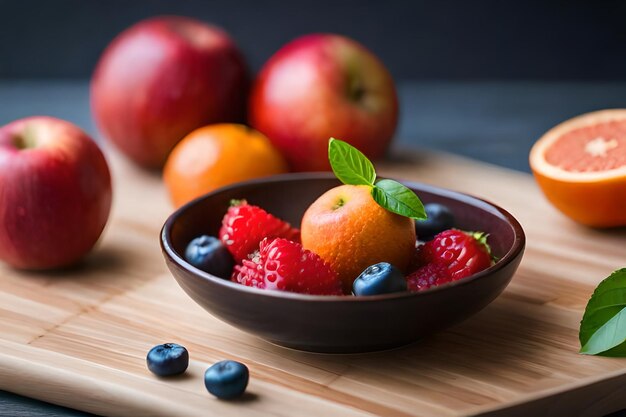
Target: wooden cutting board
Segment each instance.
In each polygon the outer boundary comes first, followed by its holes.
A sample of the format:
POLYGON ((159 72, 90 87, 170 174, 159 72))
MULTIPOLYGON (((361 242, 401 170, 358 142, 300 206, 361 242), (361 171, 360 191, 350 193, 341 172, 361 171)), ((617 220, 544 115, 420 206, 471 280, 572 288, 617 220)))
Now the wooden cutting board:
POLYGON ((248 335, 210 316, 183 293, 165 268, 158 242, 159 229, 171 210, 158 176, 138 171, 112 154, 110 158, 115 180, 115 198, 112 217, 99 246, 79 269, 55 273, 22 273, 0 266, 0 389, 102 415, 123 416, 321 416, 356 416, 567 415, 600 416, 626 407, 626 360, 578 355, 577 330, 585 304, 597 283, 617 268, 626 266, 626 229, 599 231, 576 225, 556 212, 544 199, 530 176, 448 155, 403 153, 403 158, 381 165, 382 174, 451 188, 492 200, 512 212, 520 220, 527 234, 527 251, 519 270, 507 290, 485 310, 461 324, 414 345, 389 352, 361 355, 320 355, 283 349, 248 335), (243 361, 252 371, 248 394, 236 402, 217 401, 204 390, 202 375, 210 363, 227 358, 243 361), (145 355, 151 346, 172 340, 188 347, 192 360, 189 371, 182 377, 167 380, 154 377, 145 367, 145 355))

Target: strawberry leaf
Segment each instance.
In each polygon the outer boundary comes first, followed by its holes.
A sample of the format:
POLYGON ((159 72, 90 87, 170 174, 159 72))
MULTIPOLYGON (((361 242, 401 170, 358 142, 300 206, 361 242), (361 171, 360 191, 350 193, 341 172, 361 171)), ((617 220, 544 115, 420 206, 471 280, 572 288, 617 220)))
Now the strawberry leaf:
POLYGON ((343 141, 332 138, 329 141, 329 160, 333 171, 336 176, 342 183, 352 185, 373 185, 376 178, 376 175, 374 167, 367 157, 354 147, 343 141))
POLYGON ((481 244, 485 249, 490 256, 493 263, 497 262, 500 259, 493 254, 490 246, 487 241, 489 234, 484 232, 472 232, 466 231, 465 233, 471 236, 481 244))
POLYGON ((231 199, 228 206, 233 207, 246 204, 247 204, 247 201, 244 199, 231 199))
POLYGON ((384 179, 377 182, 372 189, 372 196, 377 203, 384 208, 394 213, 417 220, 423 220, 427 218, 426 212, 422 203, 415 193, 407 187, 396 181, 387 179, 384 179))
POLYGON ((612 356, 626 356, 626 267, 614 272, 597 286, 587 305, 580 325, 579 336, 581 347, 581 353, 593 355, 612 356))

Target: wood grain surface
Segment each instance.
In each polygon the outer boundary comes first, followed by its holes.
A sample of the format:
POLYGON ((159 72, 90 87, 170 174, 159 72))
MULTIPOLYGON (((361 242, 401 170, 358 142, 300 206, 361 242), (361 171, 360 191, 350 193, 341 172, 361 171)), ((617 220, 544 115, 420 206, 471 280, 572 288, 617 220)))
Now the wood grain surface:
POLYGON ((491 200, 513 213, 524 226, 528 238, 525 258, 508 289, 485 310, 461 324, 414 345, 397 350, 365 355, 320 355, 283 349, 248 335, 212 317, 189 299, 167 272, 159 248, 158 231, 171 209, 158 176, 138 171, 114 155, 110 155, 116 190, 112 217, 98 248, 76 269, 53 273, 24 273, 0 266, 0 389, 102 415, 123 416, 240 416, 309 416, 329 415, 354 416, 567 415, 600 416, 626 407, 626 360, 578 355, 577 329, 587 300, 596 284, 613 270, 626 264, 626 228, 601 231, 580 227, 558 214, 543 198, 529 175, 446 155, 408 152, 379 166, 382 174, 451 188, 491 200), (237 401, 226 402, 213 399, 203 387, 202 373, 212 363, 228 357, 248 364, 252 375, 247 395, 237 401), (167 380, 154 377, 145 367, 145 355, 153 344, 175 341, 188 347, 193 362, 185 376, 167 380))

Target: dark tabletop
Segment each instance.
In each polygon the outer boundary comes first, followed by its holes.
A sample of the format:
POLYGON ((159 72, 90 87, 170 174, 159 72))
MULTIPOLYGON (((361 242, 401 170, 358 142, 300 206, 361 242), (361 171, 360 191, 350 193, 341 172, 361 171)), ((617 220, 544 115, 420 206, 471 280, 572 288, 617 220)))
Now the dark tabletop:
MULTIPOLYGON (((482 82, 404 82, 399 84, 401 117, 394 147, 426 148, 446 151, 521 171, 529 171, 527 159, 530 146, 549 128, 566 119, 585 112, 607 108, 626 108, 626 83, 570 82, 482 82)), ((0 125, 21 117, 33 115, 50 115, 72 121, 96 137, 97 133, 90 116, 87 81, 5 81, 0 81, 0 125)), ((87 416, 87 414, 0 391, 0 416, 87 416)), ((616 413, 611 417, 626 417, 626 412, 616 413)))

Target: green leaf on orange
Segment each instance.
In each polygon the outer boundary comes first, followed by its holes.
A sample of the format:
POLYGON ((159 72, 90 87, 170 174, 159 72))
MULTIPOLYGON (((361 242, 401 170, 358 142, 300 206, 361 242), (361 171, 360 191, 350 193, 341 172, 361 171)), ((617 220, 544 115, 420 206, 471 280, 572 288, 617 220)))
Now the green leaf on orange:
POLYGON ((580 325, 579 336, 581 347, 580 353, 592 355, 613 356, 622 357, 626 356, 626 267, 614 272, 597 286, 587 305, 580 325))
POLYGON ((333 171, 336 176, 342 183, 352 185, 373 185, 376 178, 376 173, 373 165, 366 156, 354 147, 343 141, 334 138, 330 138, 329 143, 329 160, 333 171))
POLYGON ((396 181, 387 179, 377 181, 372 189, 372 196, 377 203, 384 208, 394 213, 417 220, 425 220, 427 217, 424 207, 421 201, 414 192, 402 184, 396 181))

